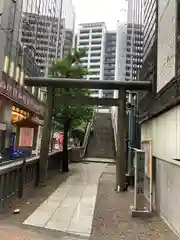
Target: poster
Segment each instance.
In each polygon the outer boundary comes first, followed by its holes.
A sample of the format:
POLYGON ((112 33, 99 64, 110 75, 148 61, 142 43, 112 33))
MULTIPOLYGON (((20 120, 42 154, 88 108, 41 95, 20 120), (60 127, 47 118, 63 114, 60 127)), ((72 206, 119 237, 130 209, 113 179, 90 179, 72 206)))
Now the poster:
POLYGON ((34 129, 35 128, 30 128, 26 127, 25 129, 25 127, 21 127, 20 129, 19 142, 19 146, 22 147, 32 147, 33 143, 34 129))

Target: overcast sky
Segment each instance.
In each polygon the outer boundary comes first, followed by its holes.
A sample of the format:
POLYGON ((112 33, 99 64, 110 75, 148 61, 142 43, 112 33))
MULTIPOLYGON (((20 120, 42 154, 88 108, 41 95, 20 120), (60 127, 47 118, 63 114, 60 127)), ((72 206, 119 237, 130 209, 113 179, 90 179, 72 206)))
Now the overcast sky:
POLYGON ((125 12, 121 10, 126 9, 127 4, 127 0, 73 0, 74 8, 75 6, 76 18, 76 27, 79 23, 92 22, 102 22, 106 22, 107 29, 110 30, 115 30, 116 26, 117 20, 123 21, 125 18, 125 12))

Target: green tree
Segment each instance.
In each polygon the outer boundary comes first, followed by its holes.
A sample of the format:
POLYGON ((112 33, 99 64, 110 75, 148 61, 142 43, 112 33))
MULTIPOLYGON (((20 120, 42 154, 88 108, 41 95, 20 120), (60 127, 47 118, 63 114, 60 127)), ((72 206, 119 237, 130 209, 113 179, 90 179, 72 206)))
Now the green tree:
MULTIPOLYGON (((92 107, 86 105, 80 104, 78 105, 60 104, 57 102, 55 102, 54 117, 57 122, 63 126, 64 137, 63 144, 63 148, 62 171, 65 172, 69 172, 68 161, 68 134, 71 128, 75 127, 83 121, 87 121, 91 118, 92 114, 92 107)), ((74 50, 69 53, 67 57, 62 60, 57 60, 53 62, 50 71, 53 77, 57 77, 77 79, 84 79, 88 72, 87 68, 84 67, 81 63, 81 58, 85 56, 85 50, 77 51, 79 50, 74 50)), ((89 96, 91 92, 89 89, 85 89, 57 88, 55 95, 58 96, 89 96)))

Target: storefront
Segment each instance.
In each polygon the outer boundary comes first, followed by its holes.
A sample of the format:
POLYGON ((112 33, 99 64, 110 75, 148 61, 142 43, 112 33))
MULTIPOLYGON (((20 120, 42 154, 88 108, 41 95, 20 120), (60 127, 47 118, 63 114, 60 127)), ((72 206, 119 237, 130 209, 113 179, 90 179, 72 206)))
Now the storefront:
POLYGON ((12 111, 11 122, 13 126, 14 124, 15 126, 16 122, 26 119, 30 116, 30 112, 28 111, 26 111, 17 107, 13 106, 12 107, 12 111))
MULTIPOLYGON (((32 125, 39 130, 39 122, 37 121, 34 122, 33 119, 43 120, 44 113, 45 111, 45 107, 43 103, 42 103, 30 93, 28 91, 25 87, 21 85, 12 78, 5 73, 3 71, 1 77, 0 82, 0 98, 5 100, 5 102, 2 113, 2 121, 6 124, 5 135, 5 146, 4 146, 7 157, 8 160, 9 148, 13 145, 18 146, 17 138, 19 140, 19 129, 17 133, 17 128, 20 127, 20 123, 23 123, 23 127, 28 127, 32 125)), ((33 140, 36 135, 36 139, 38 134, 34 134, 33 140)), ((33 142, 37 142, 34 139, 33 142)))

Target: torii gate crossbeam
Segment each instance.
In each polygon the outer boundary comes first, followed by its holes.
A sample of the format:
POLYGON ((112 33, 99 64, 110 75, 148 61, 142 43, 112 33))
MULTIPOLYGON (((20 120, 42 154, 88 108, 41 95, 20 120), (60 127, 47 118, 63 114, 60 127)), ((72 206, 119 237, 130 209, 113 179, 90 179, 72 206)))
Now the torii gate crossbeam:
POLYGON ((152 85, 150 81, 130 81, 110 80, 91 80, 79 79, 59 78, 54 78, 34 77, 26 77, 25 80, 25 85, 32 86, 52 86, 56 88, 85 88, 89 89, 118 90, 122 88, 123 88, 127 90, 139 90, 137 91, 151 90, 152 85))

